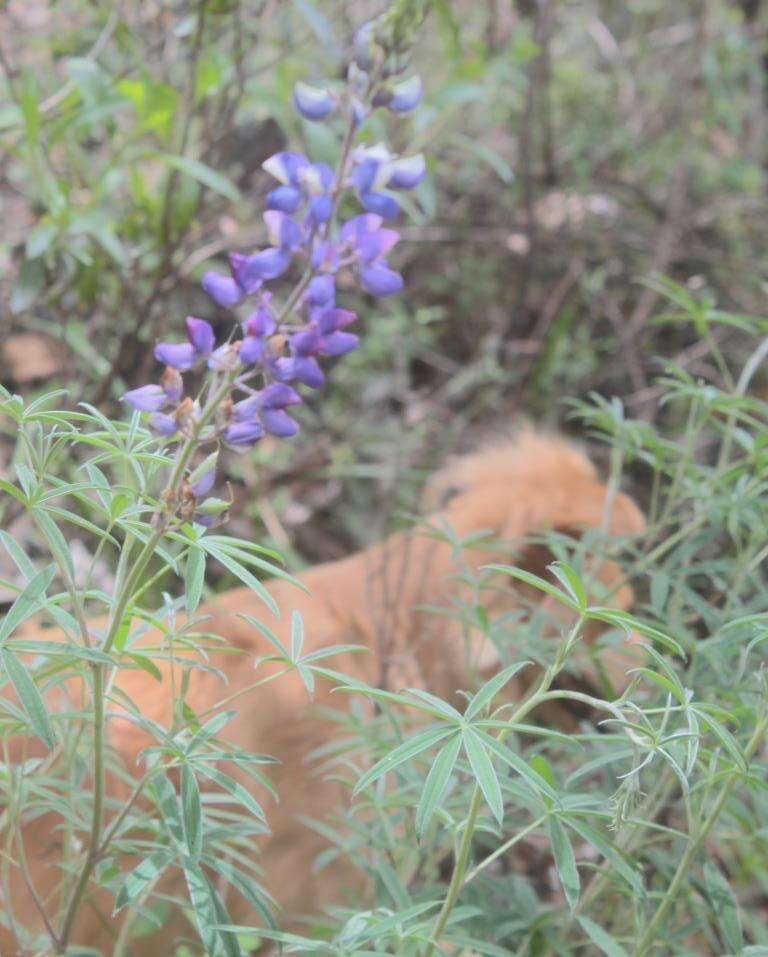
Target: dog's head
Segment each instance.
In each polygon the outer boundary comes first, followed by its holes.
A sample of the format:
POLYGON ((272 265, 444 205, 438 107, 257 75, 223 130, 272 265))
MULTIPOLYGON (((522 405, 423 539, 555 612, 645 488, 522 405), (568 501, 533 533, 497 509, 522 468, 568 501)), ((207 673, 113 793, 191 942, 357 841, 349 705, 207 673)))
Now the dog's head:
MULTIPOLYGON (((478 571, 482 565, 500 561, 521 567, 547 579, 547 566, 554 557, 541 537, 550 532, 579 538, 589 529, 600 529, 609 537, 632 537, 644 531, 645 519, 636 504, 625 493, 611 493, 584 452, 565 440, 525 430, 508 440, 496 442, 476 452, 453 460, 428 483, 425 499, 435 521, 447 522, 459 539, 484 528, 494 540, 504 543, 499 552, 464 552, 461 559, 478 571), (540 544, 530 543, 534 535, 540 544)), ((521 614, 526 607, 538 606, 549 619, 552 637, 570 622, 571 612, 536 590, 508 580, 495 582, 480 598, 493 618, 509 612, 521 614)), ((586 577, 593 579, 590 601, 600 604, 605 594, 612 607, 627 609, 635 598, 617 563, 601 555, 589 556, 585 563, 586 577)), ((628 669, 639 662, 630 639, 600 657, 599 666, 585 657, 582 667, 586 678, 595 679, 598 666, 615 689, 625 684, 628 669)), ((469 667, 482 674, 490 672, 500 664, 497 647, 478 633, 467 650, 466 634, 462 635, 469 667)), ((584 633, 587 643, 598 637, 601 627, 590 624, 584 633)), ((434 647, 423 654, 432 659, 429 671, 434 670, 435 642, 428 642, 434 647)), ((451 659, 462 652, 451 648, 451 659)))

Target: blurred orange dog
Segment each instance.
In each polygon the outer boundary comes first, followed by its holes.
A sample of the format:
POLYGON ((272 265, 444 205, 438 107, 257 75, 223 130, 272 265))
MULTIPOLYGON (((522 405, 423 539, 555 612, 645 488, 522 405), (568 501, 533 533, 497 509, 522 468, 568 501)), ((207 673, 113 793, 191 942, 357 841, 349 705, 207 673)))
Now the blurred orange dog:
MULTIPOLYGON (((283 581, 270 582, 269 589, 283 613, 273 630, 288 644, 292 610, 300 612, 306 627, 305 651, 337 644, 361 644, 369 654, 345 654, 331 660, 332 667, 357 679, 390 687, 419 686, 456 703, 457 692, 498 666, 497 649, 479 634, 468 640, 460 624, 419 610, 419 606, 440 604, 461 593, 452 546, 418 532, 395 534, 379 545, 345 559, 314 568, 299 577, 308 594, 283 581)), ((438 510, 429 520, 448 522, 459 540, 482 529, 511 546, 495 552, 467 550, 461 561, 475 571, 491 561, 516 562, 541 571, 541 549, 525 550, 524 537, 550 529, 577 535, 584 529, 603 527, 609 534, 627 536, 642 532, 645 520, 635 504, 622 493, 610 498, 587 457, 567 443, 527 431, 508 441, 455 460, 432 480, 427 495, 438 510)), ((273 754, 280 761, 271 776, 281 798, 277 805, 264 793, 257 795, 267 809, 270 833, 255 841, 266 884, 281 906, 284 925, 331 902, 344 903, 347 889, 359 898, 365 897, 365 877, 348 862, 339 861, 317 874, 312 864, 326 842, 297 818, 326 816, 348 798, 339 782, 320 779, 307 768, 307 755, 333 739, 334 727, 313 716, 312 702, 294 672, 243 696, 235 705, 240 713, 226 728, 225 737, 244 750, 273 754)), ((193 671, 187 700, 198 714, 254 683, 253 658, 272 650, 261 634, 236 615, 242 613, 263 618, 264 606, 250 590, 242 588, 225 592, 199 610, 211 617, 204 627, 247 655, 212 654, 212 662, 228 676, 226 687, 215 675, 193 671)), ((39 897, 56 915, 61 879, 57 816, 50 814, 26 825, 23 836, 31 879, 39 897)), ((167 726, 170 722, 171 680, 166 669, 161 686, 139 670, 120 673, 118 686, 140 706, 145 717, 167 726)), ((111 902, 95 891, 76 925, 71 943, 111 951, 121 923, 111 916, 111 902)), ((136 774, 137 755, 150 742, 144 733, 120 716, 114 693, 108 726, 110 743, 130 774, 136 774)), ((30 895, 16 867, 11 867, 5 920, 42 928, 30 895)), ((135 953, 168 954, 180 935, 193 936, 181 915, 175 915, 157 933, 136 943, 135 953)), ((629 645, 603 655, 604 670, 618 688, 624 682, 627 669, 637 664, 637 654, 629 645)), ((520 596, 504 583, 489 592, 488 614, 492 616, 520 607, 520 596)), ((0 952, 4 957, 25 952, 7 927, 0 928, 0 952)), ((319 686, 313 702, 344 709, 344 697, 319 686)), ((605 560, 597 573, 603 585, 619 581, 619 568, 605 560)), ((227 900, 233 919, 242 922, 253 918, 244 902, 227 900)), ((633 592, 624 585, 611 598, 616 607, 628 607, 633 592)), ((263 665, 257 676, 265 675, 280 666, 263 665)), ((120 785, 112 781, 111 794, 120 795, 120 785)), ((174 894, 171 881, 161 889, 174 894)), ((251 779, 239 778, 253 790, 251 779)))

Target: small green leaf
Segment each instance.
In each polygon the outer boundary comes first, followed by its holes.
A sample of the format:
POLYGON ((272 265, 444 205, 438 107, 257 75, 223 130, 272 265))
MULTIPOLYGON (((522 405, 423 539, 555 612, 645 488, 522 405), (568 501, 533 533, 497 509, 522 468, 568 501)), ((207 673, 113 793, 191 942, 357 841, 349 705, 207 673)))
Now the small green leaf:
POLYGON ((481 737, 470 728, 466 728, 462 734, 465 751, 476 780, 491 811, 500 825, 504 815, 503 802, 500 785, 491 759, 483 744, 481 737))
POLYGON ((126 875, 115 902, 114 913, 116 913, 139 898, 148 886, 158 878, 173 859, 174 855, 173 851, 166 849, 155 852, 143 859, 135 869, 126 875))
POLYGON ((235 203, 239 203, 242 195, 232 181, 210 167, 189 157, 175 155, 171 154, 159 153, 157 157, 173 168, 199 182, 208 188, 235 203))
POLYGON ((393 750, 360 777, 354 789, 353 795, 358 793, 383 775, 393 770, 406 761, 416 756, 444 739, 454 732, 453 728, 443 726, 426 731, 409 738, 393 750))
POLYGON ((3 648, 0 651, 0 660, 29 718, 31 726, 34 732, 49 749, 55 745, 56 739, 48 714, 41 696, 35 684, 24 665, 10 652, 3 648))
POLYGON ((200 548, 193 547, 187 557, 185 567, 185 601, 188 616, 194 614, 200 602, 204 583, 206 561, 205 554, 200 548))
POLYGON ((581 915, 578 919, 582 927, 596 946, 608 957, 628 957, 627 952, 611 935, 593 921, 581 915))
POLYGON ((572 846, 566 830, 556 815, 551 815, 548 820, 548 827, 553 855, 557 872, 567 900, 572 914, 579 899, 580 887, 580 879, 572 846))
POLYGON ((575 611, 580 611, 578 603, 570 596, 546 580, 524 569, 510 566, 492 564, 483 567, 489 570, 497 571, 506 574, 547 594, 560 603, 575 611))
POLYGON ((486 707, 506 684, 523 668, 533 662, 526 660, 512 665, 502 670, 479 689, 470 702, 465 712, 465 718, 470 721, 486 707))
POLYGON ((195 768, 198 773, 206 777, 234 797, 257 818, 262 822, 266 820, 264 812, 260 805, 249 791, 238 782, 226 774, 201 762, 195 764, 195 768))
POLYGON ((299 612, 295 610, 292 612, 291 625, 291 660, 296 661, 300 658, 303 647, 304 639, 304 626, 302 618, 299 612))
POLYGON ((34 575, 24 589, 17 597, 0 625, 0 642, 5 641, 21 623, 45 605, 40 599, 56 574, 56 565, 51 565, 34 575))
POLYGON ((728 949, 735 954, 740 954, 744 943, 742 931, 736 901, 729 883, 714 862, 710 860, 704 864, 704 874, 707 893, 719 930, 728 949))
POLYGON ((578 605, 580 611, 585 611, 587 607, 587 595, 582 583, 576 571, 569 565, 563 562, 556 562, 548 566, 548 568, 578 605))
POLYGON ((438 754, 430 770, 425 782, 417 811, 415 823, 417 834, 421 835, 429 823, 435 811, 439 805, 455 765, 462 742, 462 737, 458 732, 438 754))
POLYGON ((181 769, 181 796, 182 818, 187 849, 190 857, 195 863, 199 858, 202 848, 202 810, 199 790, 195 776, 188 765, 183 765, 181 769))

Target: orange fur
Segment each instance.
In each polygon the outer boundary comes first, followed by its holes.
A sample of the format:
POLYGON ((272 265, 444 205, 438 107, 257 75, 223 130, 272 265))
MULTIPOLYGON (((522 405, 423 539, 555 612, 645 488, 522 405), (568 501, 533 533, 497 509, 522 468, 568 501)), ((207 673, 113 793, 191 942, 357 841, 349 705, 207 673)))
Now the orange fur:
MULTIPOLYGON (((468 648, 461 628, 418 609, 420 605, 444 603, 461 588, 455 580, 456 562, 449 546, 417 532, 399 533, 365 551, 313 569, 299 576, 307 594, 280 580, 268 585, 283 615, 273 630, 287 643, 292 610, 300 611, 306 626, 305 651, 343 642, 365 646, 369 654, 348 654, 332 660, 332 667, 363 681, 399 686, 419 684, 454 702, 460 689, 469 687, 473 670, 492 670, 496 654, 478 637, 468 648)), ((524 561, 526 553, 515 546, 528 534, 554 529, 575 533, 604 524, 610 534, 633 535, 644 529, 643 515, 629 498, 619 493, 606 514, 606 491, 587 458, 567 443, 527 431, 508 441, 455 460, 434 478, 426 494, 437 504, 448 503, 430 521, 445 520, 460 538, 483 528, 510 545, 495 553, 470 549, 461 558, 473 571, 492 561, 524 561)), ((346 890, 363 897, 364 879, 351 863, 340 861, 317 875, 311 863, 324 846, 323 838, 296 820, 301 815, 323 818, 347 799, 339 783, 313 776, 306 764, 307 754, 332 739, 334 727, 315 718, 305 689, 292 673, 238 700, 239 716, 226 728, 225 736, 241 748, 275 755, 280 761, 271 776, 282 798, 278 805, 261 793, 272 833, 256 841, 267 886, 279 901, 288 920, 332 902, 343 903, 346 890)), ((214 675, 193 671, 188 700, 198 714, 277 666, 263 665, 255 677, 251 661, 271 650, 259 632, 235 615, 239 612, 265 619, 265 608, 252 592, 240 587, 220 595, 200 610, 211 617, 204 627, 247 655, 213 654, 213 663, 228 676, 226 688, 214 675)), ((59 876, 55 814, 29 823, 23 831, 29 870, 40 897, 54 902, 59 876)), ((169 673, 164 669, 162 686, 140 671, 121 672, 118 686, 140 706, 145 717, 167 724, 170 717, 169 673)), ((109 951, 119 923, 111 917, 98 893, 83 910, 72 941, 109 951)), ((150 742, 142 732, 122 716, 113 702, 108 728, 109 742, 133 775, 139 751, 150 742)), ((17 871, 12 869, 12 910, 22 924, 35 924, 36 913, 17 871)), ((159 933, 137 944, 136 953, 164 953, 184 925, 174 916, 159 933)), ((613 655, 607 671, 618 685, 638 658, 628 648, 613 655)), ((491 616, 515 607, 520 599, 506 586, 489 592, 491 616)), ((344 707, 343 697, 319 686, 314 701, 328 707, 344 707)), ((8 932, 0 928, 0 953, 6 957, 19 952, 8 932)), ((618 580, 618 567, 606 560, 598 573, 605 584, 618 580)), ((612 599, 624 608, 632 601, 631 591, 625 586, 612 599)), ((231 899, 233 919, 248 921, 248 910, 231 899)), ((122 793, 116 782, 111 783, 114 795, 122 793)))

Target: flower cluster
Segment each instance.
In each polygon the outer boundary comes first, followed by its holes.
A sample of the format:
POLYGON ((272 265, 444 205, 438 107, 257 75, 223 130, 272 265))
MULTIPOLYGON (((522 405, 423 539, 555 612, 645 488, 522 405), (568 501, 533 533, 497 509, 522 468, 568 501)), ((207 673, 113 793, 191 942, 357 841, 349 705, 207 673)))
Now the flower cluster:
POLYGON ((267 195, 264 221, 267 245, 253 254, 229 253, 228 272, 206 272, 202 287, 218 306, 232 310, 251 302, 251 309, 231 335, 217 345, 213 326, 202 318, 186 317, 186 342, 158 342, 154 355, 166 367, 158 383, 136 388, 122 397, 129 406, 149 414, 150 425, 159 435, 205 442, 218 439, 236 450, 251 447, 264 436, 290 437, 299 431, 288 410, 302 401, 296 387, 320 388, 325 380, 320 360, 344 355, 357 347, 359 338, 346 328, 357 320, 354 312, 336 305, 337 281, 342 272, 354 278, 364 292, 377 298, 393 295, 403 287, 403 278, 387 260, 400 235, 384 223, 400 214, 399 192, 416 188, 427 173, 423 155, 395 156, 382 144, 355 143, 359 129, 373 110, 381 106, 397 116, 412 111, 421 99, 421 82, 417 77, 391 82, 396 71, 370 39, 370 24, 360 30, 345 89, 340 93, 298 82, 292 99, 299 114, 308 121, 321 121, 343 112, 347 125, 337 169, 293 151, 278 152, 262 165, 277 183, 267 195), (298 267, 298 279, 291 292, 279 301, 266 286, 298 267), (203 385, 196 400, 185 394, 183 372, 204 371, 203 385), (350 201, 359 205, 341 224, 336 221, 350 201))

